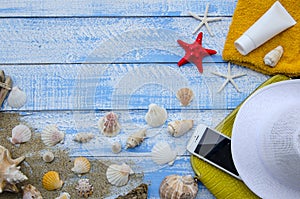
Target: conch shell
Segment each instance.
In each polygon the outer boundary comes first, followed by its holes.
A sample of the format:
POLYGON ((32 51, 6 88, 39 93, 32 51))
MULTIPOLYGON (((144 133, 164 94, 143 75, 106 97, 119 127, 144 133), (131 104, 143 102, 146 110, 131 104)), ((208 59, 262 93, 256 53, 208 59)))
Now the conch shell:
POLYGON ((178 137, 186 133, 191 129, 192 129, 193 125, 193 120, 177 120, 168 123, 168 131, 172 136, 177 137, 178 137))
POLYGON ((142 143, 146 136, 146 129, 142 129, 138 131, 129 136, 126 143, 126 148, 133 148, 137 146, 142 143))
POLYGON ((283 53, 283 47, 281 46, 277 46, 276 48, 272 50, 268 53, 265 55, 264 59, 264 63, 269 66, 274 67, 276 66, 280 59, 283 53))
POLYGON ((158 127, 162 125, 166 122, 167 118, 167 113, 166 109, 155 104, 150 104, 149 107, 148 112, 146 114, 145 119, 148 125, 152 127, 158 127))

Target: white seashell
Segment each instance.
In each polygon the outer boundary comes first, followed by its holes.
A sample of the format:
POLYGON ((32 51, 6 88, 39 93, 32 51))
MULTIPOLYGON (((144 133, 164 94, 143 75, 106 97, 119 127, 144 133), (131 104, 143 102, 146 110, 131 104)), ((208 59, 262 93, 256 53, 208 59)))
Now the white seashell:
POLYGON ((31 138, 31 130, 25 125, 21 124, 16 126, 12 129, 12 136, 10 140, 12 144, 17 144, 24 143, 30 140, 31 138))
POLYGON ((62 193, 57 197, 54 199, 70 199, 71 197, 69 193, 65 192, 62 193))
POLYGON ((284 51, 282 46, 277 46, 277 47, 266 54, 264 58, 264 63, 269 66, 274 67, 276 66, 280 59, 283 53, 283 51, 284 51))
POLYGON ((75 158, 74 162, 74 166, 71 170, 75 173, 80 174, 88 173, 90 171, 91 165, 88 159, 84 157, 79 157, 75 158))
POLYGON ((122 165, 114 164, 110 165, 107 169, 106 174, 106 176, 110 184, 117 186, 123 186, 127 184, 129 179, 129 175, 130 175, 134 174, 133 170, 127 165, 124 162, 122 165))
POLYGON ((7 102, 10 107, 15 108, 20 108, 25 105, 27 99, 26 94, 26 93, 17 87, 13 87, 7 99, 7 102))
POLYGON ((29 184, 24 187, 22 187, 23 191, 23 199, 43 199, 43 198, 40 192, 37 188, 30 184, 29 184))
POLYGON ((87 198, 93 194, 93 185, 89 183, 89 179, 80 179, 78 182, 78 183, 75 188, 78 196, 81 197, 87 198))
POLYGON ((106 136, 111 137, 115 136, 119 133, 121 129, 120 125, 118 121, 118 116, 113 112, 109 112, 103 117, 99 119, 98 126, 99 130, 106 136))
POLYGON ((49 151, 47 151, 43 154, 42 158, 44 162, 49 163, 53 161, 55 157, 53 153, 49 151))
POLYGON ((142 129, 138 131, 129 136, 126 142, 126 148, 133 148, 137 146, 142 143, 146 136, 146 129, 142 129))
POLYGON ((3 174, 6 178, 6 181, 11 184, 19 183, 23 181, 28 179, 27 176, 24 175, 20 170, 20 166, 17 167, 16 165, 10 165, 7 169, 3 174))
POLYGON ((191 129, 192 129, 193 125, 193 120, 177 120, 168 123, 168 131, 172 136, 177 137, 178 137, 186 133, 191 129))
POLYGON ((121 152, 122 148, 121 143, 119 142, 115 142, 113 143, 111 148, 112 152, 116 154, 121 152))
POLYGON ((148 112, 146 114, 145 119, 148 125, 152 127, 158 127, 162 125, 166 122, 167 118, 167 113, 166 109, 155 104, 150 104, 149 107, 148 112))
POLYGON ((57 144, 58 143, 63 142, 63 141, 65 134, 65 133, 59 130, 56 125, 47 125, 43 130, 41 134, 41 138, 45 145, 48 146, 53 146, 57 144))
POLYGON ((177 99, 180 101, 182 106, 188 106, 193 99, 194 98, 194 94, 192 90, 188 88, 182 88, 178 90, 176 94, 177 99))
POLYGON ((74 138, 73 140, 77 142, 84 143, 88 142, 96 136, 92 133, 77 133, 74 138))
POLYGON ((170 165, 172 165, 174 162, 176 158, 177 154, 177 152, 173 150, 167 142, 158 142, 153 148, 151 152, 151 157, 154 162, 160 165, 166 164, 167 163, 170 165))
POLYGON ((160 198, 163 199, 179 199, 183 198, 188 199, 195 199, 197 195, 198 189, 198 185, 197 183, 191 175, 182 176, 176 175, 170 175, 166 177, 165 177, 163 181, 161 182, 159 190, 160 198))

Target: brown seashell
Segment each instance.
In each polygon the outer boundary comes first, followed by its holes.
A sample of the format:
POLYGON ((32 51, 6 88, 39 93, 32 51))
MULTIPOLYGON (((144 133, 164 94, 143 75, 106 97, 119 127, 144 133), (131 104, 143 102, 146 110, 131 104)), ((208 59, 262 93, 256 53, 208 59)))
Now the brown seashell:
POLYGON ((81 197, 87 198, 93 194, 93 184, 92 186, 89 182, 89 179, 80 179, 78 182, 78 186, 77 184, 75 188, 77 192, 77 195, 81 197))
POLYGON ((146 136, 146 129, 142 129, 138 131, 129 136, 126 143, 126 148, 133 148, 137 146, 142 143, 146 136))
POLYGON ((42 181, 43 186, 46 190, 50 191, 52 190, 56 190, 61 188, 63 184, 63 182, 64 181, 60 180, 59 175, 56 171, 50 171, 45 174, 44 175, 42 181))
POLYGON ((106 136, 111 137, 115 136, 119 133, 121 129, 120 125, 118 121, 118 116, 113 112, 109 112, 103 117, 99 119, 98 126, 99 130, 106 136))
POLYGON ((75 158, 74 162, 74 166, 71 170, 75 173, 79 174, 80 175, 86 173, 88 173, 90 170, 91 166, 90 162, 87 158, 83 157, 78 157, 76 158, 75 158))
POLYGON ((160 198, 163 199, 195 199, 197 195, 198 190, 198 186, 196 182, 192 176, 190 175, 183 176, 175 175, 171 175, 166 177, 165 177, 160 186, 159 190, 160 198))
POLYGON ((177 137, 178 137, 186 133, 191 129, 192 129, 193 125, 193 120, 177 120, 168 123, 168 131, 172 136, 177 137))
POLYGON ((194 94, 192 90, 188 88, 182 88, 178 90, 176 94, 177 99, 180 101, 182 106, 188 106, 193 99, 194 98, 194 94))
POLYGON ((24 187, 22 187, 23 191, 23 199, 43 199, 43 198, 40 192, 37 188, 30 184, 29 184, 24 187))
POLYGON ((143 184, 140 185, 129 192, 125 195, 123 196, 119 196, 115 199, 147 199, 148 191, 148 185, 143 183, 143 184))

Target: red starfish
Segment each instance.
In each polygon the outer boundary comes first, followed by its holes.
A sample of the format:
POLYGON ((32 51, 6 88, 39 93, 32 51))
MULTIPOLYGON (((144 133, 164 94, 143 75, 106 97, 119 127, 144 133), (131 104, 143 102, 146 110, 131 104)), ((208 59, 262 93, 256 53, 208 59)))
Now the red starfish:
POLYGON ((186 52, 185 56, 178 62, 178 65, 179 67, 189 62, 191 62, 195 64, 198 69, 200 73, 203 73, 202 61, 203 57, 215 54, 218 53, 214 50, 210 49, 206 49, 202 47, 202 40, 203 34, 204 33, 200 32, 197 37, 197 38, 194 43, 190 44, 186 43, 181 40, 176 41, 179 43, 179 44, 186 52))

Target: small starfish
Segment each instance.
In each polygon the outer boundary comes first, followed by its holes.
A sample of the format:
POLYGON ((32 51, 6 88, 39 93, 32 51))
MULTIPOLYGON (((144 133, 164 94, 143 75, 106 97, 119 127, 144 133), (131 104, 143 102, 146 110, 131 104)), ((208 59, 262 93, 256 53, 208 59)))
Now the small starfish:
POLYGON ((203 57, 215 54, 218 53, 214 50, 202 48, 202 40, 203 34, 204 33, 200 32, 197 37, 197 38, 194 43, 190 44, 186 43, 181 40, 177 40, 178 44, 184 49, 186 53, 184 57, 178 62, 178 65, 179 67, 189 62, 191 62, 195 64, 198 69, 198 70, 201 74, 203 72, 202 61, 203 57))
POLYGON ((241 92, 236 84, 233 79, 236 78, 241 77, 246 75, 248 74, 241 74, 235 75, 231 75, 231 69, 230 62, 228 62, 228 71, 226 75, 214 72, 211 72, 214 74, 218 76, 226 78, 226 80, 223 84, 218 91, 219 93, 223 88, 224 90, 224 88, 229 81, 234 87, 235 87, 238 92, 241 92))
POLYGON ((197 19, 201 21, 201 22, 198 26, 194 31, 193 34, 194 34, 201 28, 204 23, 206 27, 211 36, 215 36, 214 35, 211 30, 208 24, 208 22, 217 21, 221 20, 223 18, 219 17, 216 17, 208 18, 208 14, 209 2, 206 6, 205 12, 203 18, 200 17, 196 14, 191 12, 188 13, 192 16, 197 19))

